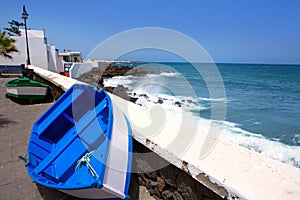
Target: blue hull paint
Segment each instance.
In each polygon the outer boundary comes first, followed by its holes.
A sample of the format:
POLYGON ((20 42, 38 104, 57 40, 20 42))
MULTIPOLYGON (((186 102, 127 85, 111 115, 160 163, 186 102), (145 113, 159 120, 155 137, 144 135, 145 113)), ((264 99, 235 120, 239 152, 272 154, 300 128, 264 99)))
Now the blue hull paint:
MULTIPOLYGON (((29 176, 36 182, 44 186, 64 191, 83 191, 89 189, 101 189, 103 186, 107 160, 111 143, 113 122, 114 119, 112 102, 109 96, 104 90, 98 91, 94 87, 86 85, 75 84, 60 97, 33 125, 28 147, 28 162, 26 166, 29 176), (88 162, 77 162, 89 153, 88 162), (79 167, 75 170, 77 164, 79 167)), ((128 191, 130 180, 132 142, 131 129, 128 121, 124 115, 127 123, 128 137, 128 159, 126 177, 126 184, 124 192, 121 196, 128 197, 128 191)), ((90 198, 88 195, 83 198, 90 198)))

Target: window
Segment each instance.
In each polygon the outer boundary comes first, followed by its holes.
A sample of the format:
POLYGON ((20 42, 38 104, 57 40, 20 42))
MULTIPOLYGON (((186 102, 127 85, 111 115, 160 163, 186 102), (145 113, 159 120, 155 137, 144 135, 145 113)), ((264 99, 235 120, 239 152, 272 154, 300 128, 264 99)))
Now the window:
POLYGON ((63 60, 66 62, 70 62, 69 59, 69 57, 67 56, 63 56, 63 60))

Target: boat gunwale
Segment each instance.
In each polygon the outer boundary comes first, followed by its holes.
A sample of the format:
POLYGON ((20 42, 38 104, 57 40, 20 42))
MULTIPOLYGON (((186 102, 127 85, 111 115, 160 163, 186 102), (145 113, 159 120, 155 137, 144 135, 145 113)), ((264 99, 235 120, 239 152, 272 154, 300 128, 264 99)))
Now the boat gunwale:
POLYGON ((25 86, 32 87, 49 87, 49 85, 43 83, 27 78, 16 78, 18 79, 14 79, 7 82, 5 84, 6 87, 27 87, 25 86), (19 82, 19 80, 26 80, 23 82, 19 82), (25 82, 26 81, 28 82, 25 82))

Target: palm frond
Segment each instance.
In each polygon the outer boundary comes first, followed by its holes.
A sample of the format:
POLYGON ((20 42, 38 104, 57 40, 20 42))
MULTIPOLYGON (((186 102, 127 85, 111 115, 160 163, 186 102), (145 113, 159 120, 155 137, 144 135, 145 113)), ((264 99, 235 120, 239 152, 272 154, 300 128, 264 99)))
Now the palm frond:
POLYGON ((6 36, 6 32, 5 31, 1 33, 0 34, 0 56, 7 57, 5 58, 13 59, 13 58, 10 54, 15 52, 19 52, 15 45, 15 41, 16 42, 13 38, 9 37, 6 36))

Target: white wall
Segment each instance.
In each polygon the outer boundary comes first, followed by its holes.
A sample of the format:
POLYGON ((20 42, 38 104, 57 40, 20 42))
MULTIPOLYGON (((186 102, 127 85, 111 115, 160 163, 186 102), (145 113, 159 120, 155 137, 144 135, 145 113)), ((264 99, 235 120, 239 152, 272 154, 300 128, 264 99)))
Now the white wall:
POLYGON ((61 72, 61 67, 59 65, 60 63, 59 62, 58 51, 55 46, 51 45, 52 46, 48 45, 47 47, 48 63, 48 70, 53 72, 57 72, 57 73, 61 72))
POLYGON ((0 56, 0 64, 25 64, 26 62, 26 49, 25 36, 24 38, 23 35, 19 37, 12 37, 16 40, 15 45, 19 51, 18 53, 14 53, 10 54, 13 58, 13 60, 0 56))
MULTIPOLYGON (((27 30, 28 37, 28 41, 30 57, 31 64, 38 67, 55 72, 58 72, 59 67, 58 56, 55 51, 55 46, 49 46, 46 40, 44 30, 27 30)), ((5 58, 1 56, 0 59, 0 64, 12 64, 17 65, 22 64, 26 64, 27 56, 26 43, 25 34, 25 30, 21 30, 21 36, 12 36, 16 40, 15 45, 19 51, 18 53, 12 53, 13 60, 5 58)))
POLYGON ((70 69, 70 77, 72 78, 76 78, 85 73, 91 70, 92 68, 97 67, 98 67, 98 63, 96 62, 92 62, 88 63, 74 63, 72 67, 70 69))

